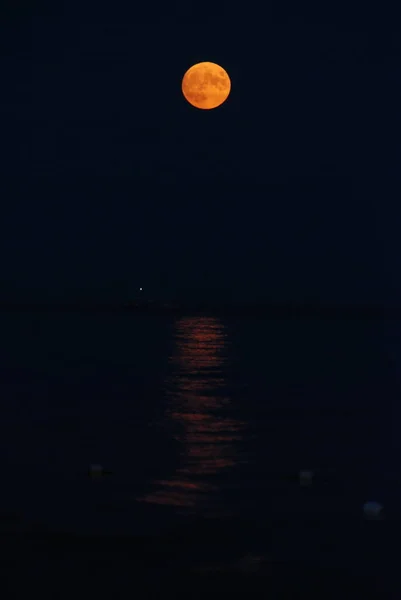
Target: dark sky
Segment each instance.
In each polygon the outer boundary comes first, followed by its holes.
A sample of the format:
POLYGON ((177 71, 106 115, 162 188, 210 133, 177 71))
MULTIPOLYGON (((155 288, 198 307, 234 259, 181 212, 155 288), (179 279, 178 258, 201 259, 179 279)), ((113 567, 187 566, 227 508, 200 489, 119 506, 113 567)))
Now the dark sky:
POLYGON ((72 2, 51 13, 42 6, 29 11, 11 2, 1 26, 1 136, 5 151, 1 171, 1 289, 4 297, 71 298, 75 296, 129 299, 141 285, 149 296, 159 298, 181 295, 297 301, 390 301, 401 297, 400 149, 400 36, 389 14, 327 14, 288 7, 280 13, 259 2, 260 10, 249 7, 213 9, 203 4, 204 15, 189 7, 155 2, 142 6, 100 2, 85 12, 72 2), (203 60, 220 63, 231 76, 232 91, 227 103, 214 111, 192 109, 181 94, 181 79, 188 66, 203 60))

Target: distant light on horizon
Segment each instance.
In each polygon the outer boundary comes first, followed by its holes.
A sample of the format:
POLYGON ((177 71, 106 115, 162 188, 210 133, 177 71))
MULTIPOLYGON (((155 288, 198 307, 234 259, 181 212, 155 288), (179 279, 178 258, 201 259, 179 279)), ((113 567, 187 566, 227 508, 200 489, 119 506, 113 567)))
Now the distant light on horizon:
POLYGON ((138 289, 141 291, 144 289, 141 287, 138 289))

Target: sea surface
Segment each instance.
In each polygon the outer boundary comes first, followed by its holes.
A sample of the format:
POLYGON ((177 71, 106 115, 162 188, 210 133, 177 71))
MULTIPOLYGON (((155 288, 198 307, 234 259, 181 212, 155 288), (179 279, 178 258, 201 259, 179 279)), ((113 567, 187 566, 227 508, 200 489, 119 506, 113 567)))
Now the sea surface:
MULTIPOLYGON (((99 313, 94 314, 9 312, 0 314, 0 440, 2 485, 0 512, 3 528, 24 528, 29 524, 55 531, 108 535, 157 535, 196 523, 247 523, 247 531, 260 532, 281 522, 281 531, 269 539, 269 551, 287 556, 321 552, 321 541, 309 548, 307 535, 295 540, 289 530, 297 522, 315 523, 315 529, 331 527, 333 531, 344 523, 364 528, 363 503, 374 500, 384 505, 382 519, 374 523, 373 537, 384 527, 394 532, 400 523, 400 443, 401 325, 397 320, 275 319, 260 317, 165 316, 99 313), (301 481, 299 471, 311 471, 311 480, 301 481)), ((258 536, 259 554, 266 539, 265 534, 258 536)), ((350 541, 343 540, 344 553, 350 541)))

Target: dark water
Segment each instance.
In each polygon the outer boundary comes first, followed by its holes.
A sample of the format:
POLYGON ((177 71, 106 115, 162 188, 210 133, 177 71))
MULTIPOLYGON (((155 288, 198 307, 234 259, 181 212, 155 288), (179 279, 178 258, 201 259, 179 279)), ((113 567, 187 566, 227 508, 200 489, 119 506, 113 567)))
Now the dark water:
MULTIPOLYGON (((1 515, 14 515, 14 528, 30 522, 59 530, 108 534, 160 533, 201 518, 226 519, 258 529, 265 523, 295 523, 309 519, 324 524, 362 522, 362 504, 369 499, 383 503, 385 519, 374 527, 399 527, 401 327, 398 322, 339 321, 193 317, 171 318, 160 316, 2 313, 1 318, 1 362, 0 445, 2 460, 1 515), (300 486, 298 475, 301 469, 314 470, 312 486, 300 486), (87 476, 90 464, 101 464, 107 473, 98 479, 87 476)), ((307 550, 293 541, 282 551, 287 555, 307 550)), ((284 545, 289 533, 277 537, 277 547, 284 545)))

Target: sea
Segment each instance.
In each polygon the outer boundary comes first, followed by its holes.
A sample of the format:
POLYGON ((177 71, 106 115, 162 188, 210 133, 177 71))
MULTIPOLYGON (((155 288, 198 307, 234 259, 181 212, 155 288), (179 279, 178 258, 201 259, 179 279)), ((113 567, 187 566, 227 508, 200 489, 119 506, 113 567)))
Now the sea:
POLYGON ((274 318, 267 316, 159 315, 122 313, 21 311, 1 312, 0 371, 0 445, 1 467, 0 525, 3 535, 36 531, 100 538, 161 539, 180 540, 183 557, 202 537, 202 564, 255 557, 272 565, 309 562, 325 568, 359 568, 358 574, 375 572, 390 581, 395 548, 400 542, 401 323, 396 319, 274 318), (380 513, 370 518, 364 511, 365 502, 380 503, 380 513))

